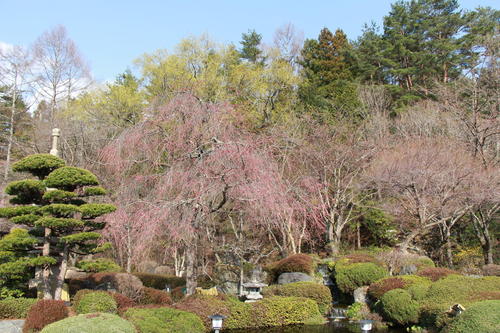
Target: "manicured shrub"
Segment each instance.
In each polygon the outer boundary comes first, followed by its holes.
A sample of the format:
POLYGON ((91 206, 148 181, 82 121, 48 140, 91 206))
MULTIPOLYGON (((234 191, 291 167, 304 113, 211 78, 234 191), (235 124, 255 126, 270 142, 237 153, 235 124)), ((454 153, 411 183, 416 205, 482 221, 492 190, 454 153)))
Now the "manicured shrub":
POLYGON ((200 318, 193 313, 170 308, 163 307, 161 308, 130 308, 124 313, 124 317, 134 324, 139 333, 202 333, 206 331, 200 318))
POLYGON ((381 305, 384 316, 387 320, 395 324, 402 325, 406 325, 418 322, 419 316, 419 304, 413 300, 410 294, 406 291, 402 289, 393 289, 384 294, 381 298, 381 305))
POLYGON ((184 288, 185 287, 175 287, 177 288, 173 288, 171 292, 171 297, 173 302, 177 302, 181 300, 185 297, 184 288))
POLYGON ((149 304, 168 305, 172 304, 172 300, 170 296, 167 292, 160 290, 152 288, 144 287, 143 290, 143 295, 139 302, 141 304, 145 305, 149 304))
POLYGON ((428 267, 418 272, 417 275, 429 278, 432 281, 436 281, 449 275, 456 274, 461 274, 458 272, 447 268, 435 267, 428 267))
POLYGON ((8 299, 0 300, 0 319, 21 319, 26 318, 28 312, 31 306, 37 302, 37 299, 33 298, 14 298, 12 299, 8 299))
POLYGON ((271 264, 266 267, 266 269, 269 273, 270 277, 273 281, 277 279, 281 273, 295 272, 300 272, 308 274, 311 274, 313 270, 313 262, 312 258, 308 255, 304 254, 296 254, 285 258, 277 262, 271 264))
POLYGON ((313 282, 296 282, 283 285, 274 285, 264 288, 263 293, 264 296, 291 296, 308 298, 314 300, 318 305, 319 309, 322 314, 326 314, 330 310, 332 302, 332 298, 330 289, 324 285, 313 282))
POLYGON ((76 267, 86 272, 96 273, 101 272, 119 272, 123 269, 111 259, 103 258, 97 258, 99 259, 85 260, 79 261, 76 265, 76 267))
POLYGON ((379 280, 371 284, 368 291, 370 296, 375 299, 379 299, 387 292, 394 289, 402 289, 409 290, 410 287, 416 285, 421 285, 426 286, 421 288, 416 288, 415 291, 417 293, 425 288, 428 288, 432 282, 427 278, 423 277, 414 275, 401 275, 403 276, 387 277, 379 280))
POLYGON ((54 170, 45 178, 45 182, 46 186, 69 191, 73 191, 76 187, 81 186, 97 185, 99 184, 96 176, 89 171, 81 168, 64 166, 54 170))
POLYGON ((68 317, 68 309, 64 303, 64 301, 56 300, 40 300, 32 306, 28 312, 27 317, 25 323, 23 327, 23 333, 29 333, 38 332, 43 329, 47 325, 65 318, 68 317))
POLYGON ((12 170, 18 172, 28 172, 40 178, 43 178, 56 169, 64 166, 65 162, 61 158, 48 154, 34 154, 26 157, 16 162, 12 166, 12 170))
POLYGON ((82 314, 98 312, 111 313, 116 313, 118 308, 116 302, 112 296, 106 292, 102 291, 97 291, 95 292, 87 293, 82 296, 81 297, 75 307, 75 309, 78 314, 82 314))
POLYGON ((228 298, 224 295, 218 296, 212 296, 196 294, 184 298, 183 300, 175 304, 174 303, 174 308, 185 311, 191 312, 196 314, 200 318, 207 329, 211 329, 211 320, 207 317, 216 313, 229 317, 230 313, 228 308, 226 302, 228 298))
POLYGON ((185 278, 168 275, 159 274, 141 273, 134 273, 133 275, 137 276, 142 282, 145 287, 153 288, 163 290, 168 285, 172 289, 179 287, 183 287, 187 284, 185 278))
POLYGON ((117 292, 126 296, 137 302, 141 299, 143 290, 143 285, 140 279, 135 276, 131 274, 125 273, 94 273, 89 276, 89 279, 92 285, 92 288, 96 288, 96 287, 109 284, 117 292))
POLYGON ((253 310, 252 312, 254 317, 258 319, 258 323, 264 327, 279 326, 298 324, 315 323, 317 324, 323 322, 323 320, 316 302, 310 299, 297 297, 286 297, 274 296, 276 297, 265 298, 258 302, 252 304, 253 310))
POLYGON ((489 333, 500 332, 500 300, 489 300, 478 302, 473 304, 451 322, 445 331, 448 333, 468 333, 472 332, 477 333, 489 333))
POLYGON ((340 290, 345 293, 351 293, 357 288, 362 286, 369 285, 375 281, 387 276, 388 272, 385 268, 374 263, 356 263, 352 264, 342 262, 335 264, 334 273, 334 277, 337 285, 340 290))
POLYGON ((49 325, 44 328, 41 332, 44 333, 62 333, 60 332, 69 333, 136 333, 136 329, 134 328, 133 324, 126 320, 119 317, 119 316, 106 313, 93 313, 91 314, 81 314, 77 316, 67 318, 49 325))
POLYGON ((108 292, 113 298, 116 302, 119 313, 120 313, 128 308, 135 306, 137 304, 133 300, 126 296, 118 293, 112 292, 108 292))
POLYGON ((450 275, 431 284, 427 292, 420 302, 422 306, 422 313, 421 317, 423 326, 431 326, 442 327, 448 323, 451 319, 446 313, 453 305, 458 303, 466 308, 475 302, 483 300, 486 298, 495 299, 500 299, 500 277, 488 277, 478 278, 455 275, 450 275))

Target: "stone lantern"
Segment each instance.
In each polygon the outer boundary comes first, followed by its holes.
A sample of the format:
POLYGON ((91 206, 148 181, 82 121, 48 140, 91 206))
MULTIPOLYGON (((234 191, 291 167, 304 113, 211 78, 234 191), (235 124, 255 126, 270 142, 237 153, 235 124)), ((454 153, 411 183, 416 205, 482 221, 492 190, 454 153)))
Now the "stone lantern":
POLYGON ((243 283, 243 291, 242 296, 246 297, 245 298, 245 302, 254 302, 263 298, 263 297, 261 293, 263 287, 267 286, 267 284, 257 282, 253 282, 243 283))

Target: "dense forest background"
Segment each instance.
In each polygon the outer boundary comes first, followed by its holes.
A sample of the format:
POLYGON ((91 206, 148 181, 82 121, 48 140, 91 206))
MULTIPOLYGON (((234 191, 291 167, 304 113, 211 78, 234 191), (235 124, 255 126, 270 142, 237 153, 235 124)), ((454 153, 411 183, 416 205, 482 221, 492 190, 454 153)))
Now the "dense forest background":
POLYGON ((488 7, 464 12, 456 0, 395 1, 381 28, 369 23, 359 38, 353 41, 341 30, 322 29, 316 39, 305 39, 291 23, 277 29, 271 43, 263 43, 263 36, 254 30, 243 33, 238 45, 217 43, 208 36, 187 37, 173 51, 161 50, 142 56, 113 82, 100 84, 93 83, 88 65, 62 25, 42 34, 30 48, 16 47, 0 52, 0 132, 3 185, 22 176, 9 172, 12 162, 30 153, 46 153, 50 148, 50 130, 56 126, 62 131, 60 152, 68 164, 92 170, 110 191, 108 200, 119 208, 106 218, 105 238, 114 245, 109 255, 130 272, 149 260, 172 267, 176 275, 190 274, 212 278, 218 269, 240 272, 280 256, 303 252, 325 256, 363 247, 391 247, 423 253, 444 265, 474 272, 475 267, 499 261, 498 240, 500 232, 500 63, 500 11, 488 7))

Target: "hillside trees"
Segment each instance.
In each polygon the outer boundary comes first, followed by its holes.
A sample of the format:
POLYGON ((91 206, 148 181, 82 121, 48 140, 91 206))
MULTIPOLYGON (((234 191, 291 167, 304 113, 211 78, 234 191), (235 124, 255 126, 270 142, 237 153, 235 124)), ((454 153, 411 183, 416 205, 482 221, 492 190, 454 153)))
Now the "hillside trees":
MULTIPOLYGON (((24 247, 24 256, 11 256, 1 266, 10 266, 19 271, 23 270, 30 266, 42 267, 41 286, 44 299, 60 299, 69 256, 71 253, 80 255, 100 252, 108 248, 105 244, 98 244, 101 235, 96 232, 104 227, 105 223, 95 219, 100 216, 114 211, 115 207, 109 204, 87 203, 84 198, 103 195, 107 192, 101 187, 95 175, 84 169, 66 166, 62 159, 48 154, 37 154, 28 156, 13 164, 13 170, 20 172, 27 172, 38 179, 28 179, 11 182, 5 189, 6 193, 13 196, 11 202, 16 206, 0 208, 0 216, 9 218, 12 222, 29 226, 33 236, 22 234, 18 229, 14 229, 11 236, 6 236, 13 240, 6 251, 15 251, 15 247, 24 247)), ((1 243, 6 243, 4 238, 1 243)))

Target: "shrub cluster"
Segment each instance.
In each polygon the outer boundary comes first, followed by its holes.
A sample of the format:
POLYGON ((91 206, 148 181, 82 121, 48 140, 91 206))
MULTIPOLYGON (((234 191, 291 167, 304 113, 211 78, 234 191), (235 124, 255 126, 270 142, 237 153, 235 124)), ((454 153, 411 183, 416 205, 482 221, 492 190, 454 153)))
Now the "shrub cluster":
POLYGON ((145 287, 153 288, 163 290, 167 284, 172 289, 178 287, 182 287, 186 285, 186 281, 185 278, 168 275, 159 274, 143 273, 134 273, 134 275, 140 279, 145 287))
POLYGON ((326 314, 330 310, 332 303, 332 298, 330 289, 324 285, 313 282, 296 282, 283 285, 274 285, 264 288, 263 293, 264 296, 284 296, 305 297, 314 300, 318 304, 319 310, 322 314, 326 314))
POLYGON ((429 279, 424 277, 413 275, 403 275, 401 276, 391 277, 387 277, 379 280, 371 284, 368 291, 370 296, 375 299, 379 299, 387 292, 394 289, 404 289, 410 292, 411 296, 423 297, 422 293, 426 292, 431 283, 429 279))
POLYGON ((64 303, 64 301, 56 300, 40 300, 30 307, 25 323, 23 327, 23 333, 32 333, 41 331, 47 325, 65 318, 68 317, 68 309, 64 303))
POLYGON ((170 296, 167 292, 160 290, 152 288, 144 287, 143 289, 143 293, 142 297, 139 302, 140 304, 144 305, 153 304, 164 305, 168 305, 172 304, 172 300, 170 296))
POLYGON ((26 318, 28 312, 31 306, 37 302, 37 299, 33 298, 14 298, 12 299, 8 299, 0 300, 0 319, 19 319, 26 318))
POLYGON ((117 304, 113 297, 109 293, 102 291, 96 291, 94 292, 86 293, 78 297, 80 297, 75 305, 75 309, 78 314, 82 314, 98 312, 109 313, 116 313, 118 308, 117 304))
POLYGON ((133 324, 126 320, 119 317, 119 316, 106 313, 93 313, 91 314, 81 314, 77 316, 69 317, 60 321, 51 324, 45 327, 41 332, 44 333, 59 333, 63 332, 68 333, 108 333, 112 332, 129 333, 136 333, 136 329, 134 328, 133 324))
POLYGON ((128 297, 137 302, 141 299, 143 290, 143 285, 140 279, 135 276, 131 274, 125 273, 94 273, 89 276, 89 280, 92 288, 96 289, 95 288, 100 285, 108 284, 119 293, 128 297))
POLYGON ((478 333, 485 333, 500 332, 500 300, 488 300, 475 303, 465 310, 466 311, 452 321, 447 328, 446 333, 467 333, 471 332, 478 333))
POLYGON ((118 310, 119 314, 128 308, 135 306, 137 304, 133 300, 126 296, 118 293, 113 292, 109 292, 107 293, 111 295, 115 301, 117 305, 118 310))
POLYGON ((276 280, 280 274, 284 273, 295 272, 300 272, 308 274, 311 274, 313 270, 313 261, 311 256, 304 254, 296 254, 287 257, 281 260, 271 264, 266 267, 266 269, 269 273, 272 281, 276 280))
POLYGON ((201 320, 195 314, 170 308, 163 307, 161 308, 130 308, 124 313, 124 317, 134 324, 139 333, 201 333, 205 332, 205 328, 201 320))
POLYGON ((277 296, 273 297, 267 298, 255 303, 251 303, 253 308, 252 311, 254 318, 258 318, 260 325, 267 327, 311 323, 313 322, 318 323, 322 321, 322 317, 319 312, 318 305, 311 299, 296 297, 282 297, 277 296))
POLYGON ((417 275, 429 278, 432 281, 436 281, 449 275, 456 274, 461 274, 458 272, 447 268, 435 267, 428 267, 418 272, 417 275))
POLYGON ((177 288, 173 288, 170 294, 173 302, 177 302, 181 300, 185 297, 184 291, 184 287, 175 287, 177 288))
POLYGON ((365 262, 352 264, 348 261, 341 260, 334 265, 334 278, 337 285, 340 290, 345 293, 350 293, 362 286, 368 285, 388 275, 387 270, 383 267, 372 262, 365 262))
POLYGON ((383 314, 386 319, 392 322, 401 325, 405 325, 417 323, 419 318, 419 304, 414 300, 408 292, 402 289, 393 289, 384 294, 381 298, 381 303, 383 310, 383 314))

